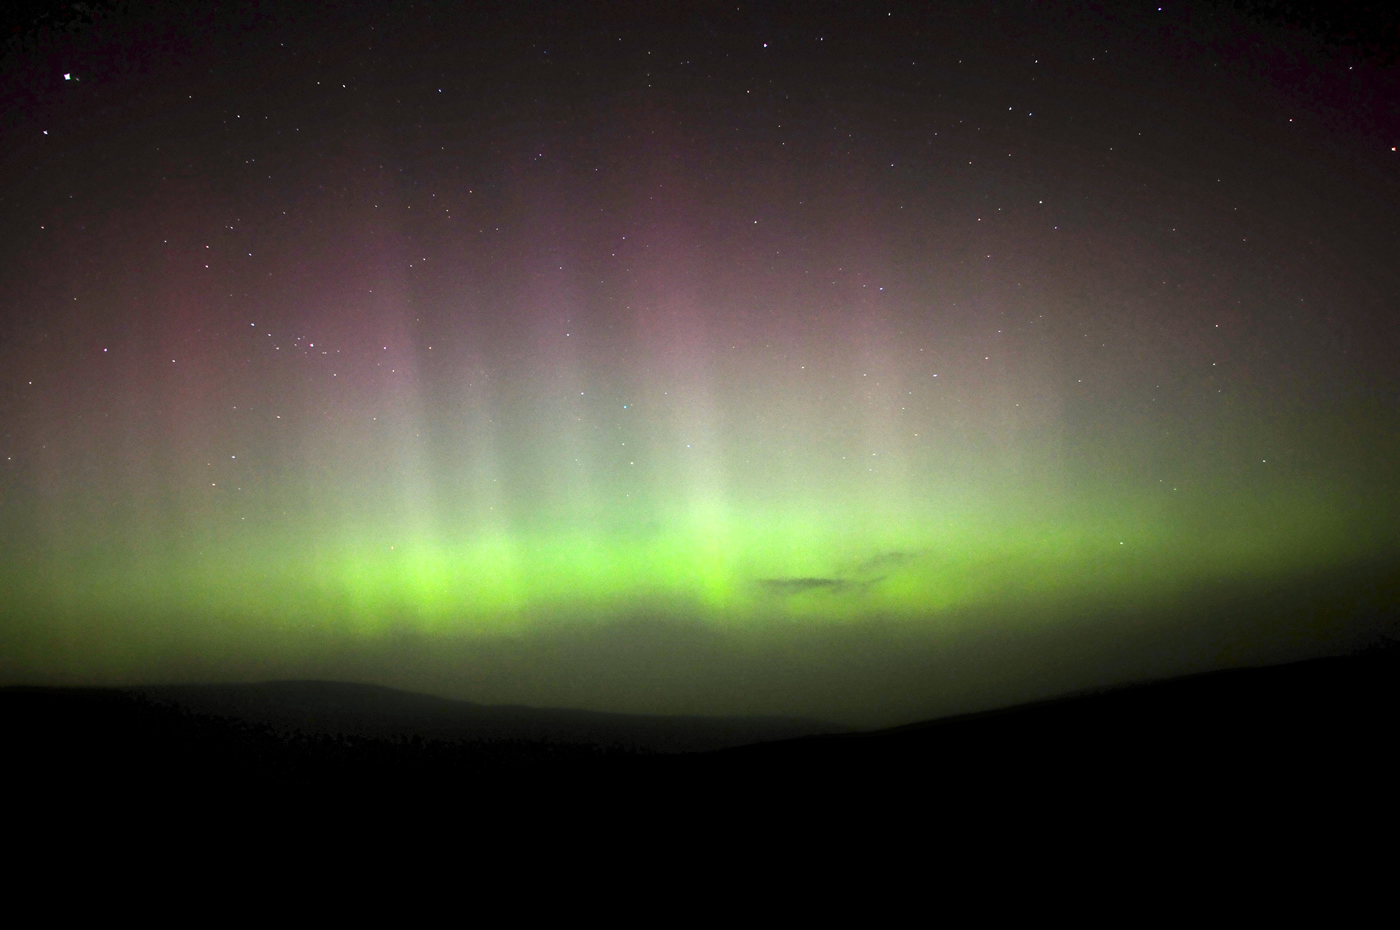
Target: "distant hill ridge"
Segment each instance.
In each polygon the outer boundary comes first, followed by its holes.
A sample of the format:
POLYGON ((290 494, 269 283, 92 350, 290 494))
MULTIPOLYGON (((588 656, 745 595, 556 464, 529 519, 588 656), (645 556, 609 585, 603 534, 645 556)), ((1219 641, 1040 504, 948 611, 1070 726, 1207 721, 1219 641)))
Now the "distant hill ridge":
POLYGON ((699 776, 702 785, 767 783, 782 792, 857 785, 920 793, 938 781, 978 790, 1067 790, 1151 782, 1161 791, 1181 792, 1183 785, 1335 784, 1343 777, 1352 788, 1394 775, 1390 756, 1400 714, 1400 650, 1392 648, 1355 656, 1218 672, 1070 696, 1056 700, 870 732, 855 732, 812 721, 775 718, 654 716, 477 704, 365 684, 307 681, 110 688, 0 688, 0 723, 11 751, 10 774, 30 775, 37 784, 74 777, 165 783, 310 777, 317 786, 348 778, 462 786, 462 779, 514 773, 608 773, 608 784, 650 784, 699 776))
POLYGON ((289 680, 258 683, 161 686, 129 689, 150 701, 167 703, 194 714, 234 718, 267 726, 278 732, 391 739, 407 734, 435 741, 516 740, 591 745, 644 753, 701 752, 747 744, 835 732, 844 728, 818 721, 772 717, 653 715, 511 705, 488 705, 369 684, 314 680, 289 680))
POLYGON ((87 730, 86 738, 109 742, 123 729, 158 741, 160 727, 169 728, 173 739, 262 738, 270 741, 364 743, 417 741, 424 744, 537 743, 639 754, 702 752, 748 744, 840 731, 841 727, 816 721, 767 717, 661 716, 507 705, 486 705, 375 685, 334 681, 294 680, 253 683, 222 683, 100 688, 0 687, 0 715, 12 734, 24 733, 37 743, 69 742, 87 730))

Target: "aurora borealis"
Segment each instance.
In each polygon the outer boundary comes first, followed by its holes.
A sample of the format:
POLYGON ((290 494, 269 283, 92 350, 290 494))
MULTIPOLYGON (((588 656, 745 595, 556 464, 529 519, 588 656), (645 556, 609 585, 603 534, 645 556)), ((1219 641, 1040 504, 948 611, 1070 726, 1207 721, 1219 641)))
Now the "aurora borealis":
POLYGON ((480 5, 120 6, 11 46, 4 67, 0 456, 0 674, 10 683, 341 677, 490 701, 642 711, 809 714, 852 723, 892 723, 1141 676, 1345 650, 1394 617, 1399 143, 1394 66, 1223 4, 1125 5, 1111 14, 1076 5, 918 5, 480 5))

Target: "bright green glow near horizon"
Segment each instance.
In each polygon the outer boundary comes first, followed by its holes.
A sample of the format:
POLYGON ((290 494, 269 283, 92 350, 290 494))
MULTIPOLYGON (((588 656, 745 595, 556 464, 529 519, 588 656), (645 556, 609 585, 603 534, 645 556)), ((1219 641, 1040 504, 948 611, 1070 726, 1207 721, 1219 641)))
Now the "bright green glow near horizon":
POLYGON ((509 630, 645 614, 682 615, 737 629, 777 621, 850 624, 872 619, 933 622, 952 609, 1076 597, 1127 597, 1142 604, 1209 580, 1269 578, 1345 560, 1363 550, 1367 539, 1348 507, 1315 489, 1281 487, 1249 502, 1223 494, 1198 504, 1113 500, 1078 508, 972 506, 873 511, 797 505, 767 512, 712 504, 648 524, 646 531, 594 531, 585 526, 489 531, 450 541, 401 533, 397 542, 384 542, 376 532, 344 532, 329 544, 309 545, 278 536, 186 553, 178 558, 141 557, 100 569, 53 562, 17 586, 38 612, 159 614, 168 610, 221 615, 254 628, 264 623, 330 625, 345 634, 372 637, 398 629, 445 635, 509 630))
POLYGON ((236 537, 189 534, 178 548, 157 537, 104 546, 74 536, 0 567, 0 671, 9 683, 99 684, 310 678, 365 681, 477 701, 649 713, 808 715, 857 725, 888 725, 1121 681, 1340 648, 1372 628, 1376 605, 1393 615, 1396 594, 1369 567, 1394 556, 1384 495, 1335 483, 1236 484, 1147 495, 960 494, 920 505, 893 493, 878 507, 791 497, 766 510, 713 500, 604 529, 548 516, 459 533, 394 531, 386 519, 357 525, 306 520, 282 534, 268 528, 236 537))

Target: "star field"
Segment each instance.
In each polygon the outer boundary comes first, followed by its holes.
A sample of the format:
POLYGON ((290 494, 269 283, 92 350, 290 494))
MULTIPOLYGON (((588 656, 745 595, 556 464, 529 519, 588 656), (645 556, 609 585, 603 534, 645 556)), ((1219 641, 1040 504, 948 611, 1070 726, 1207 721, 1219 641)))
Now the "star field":
POLYGON ((188 13, 156 4, 10 47, 3 74, 3 330, 0 334, 0 576, 9 679, 88 680, 337 674, 483 698, 641 710, 808 712, 880 722, 1170 669, 1198 668, 1350 642, 1359 626, 1164 621, 1162 611, 1214 591, 1262 591, 1393 557, 1397 278, 1395 69, 1379 59, 1220 5, 1127 5, 1113 16, 1082 6, 738 5, 623 12, 584 5, 460 9, 435 4, 188 13), (1005 663, 988 643, 1017 642, 1005 663), (976 668, 959 680, 939 662, 976 668))

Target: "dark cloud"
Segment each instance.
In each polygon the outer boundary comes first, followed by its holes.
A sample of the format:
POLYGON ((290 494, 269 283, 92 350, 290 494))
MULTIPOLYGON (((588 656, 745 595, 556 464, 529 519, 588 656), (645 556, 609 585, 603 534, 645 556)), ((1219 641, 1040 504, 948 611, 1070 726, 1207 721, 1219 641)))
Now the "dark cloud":
POLYGON ((856 570, 860 575, 880 569, 888 569, 900 567, 918 558, 921 553, 908 551, 893 550, 881 553, 859 564, 856 570))
POLYGON ((758 584, 769 593, 778 596, 793 596, 816 590, 824 590, 833 595, 853 592, 861 593, 884 580, 884 575, 856 581, 840 578, 806 577, 759 579, 758 584))
POLYGON ((901 567, 918 558, 921 553, 901 550, 892 550, 879 553, 856 564, 848 573, 856 578, 840 577, 799 576, 757 579, 758 586, 771 596, 790 597, 821 589, 833 595, 846 593, 863 592, 884 580, 886 575, 870 576, 875 571, 901 567))
POLYGON ((782 596, 788 596, 805 593, 814 590, 824 590, 838 594, 851 586, 850 582, 836 578, 808 577, 798 577, 794 578, 781 578, 759 579, 758 584, 770 593, 782 596))

